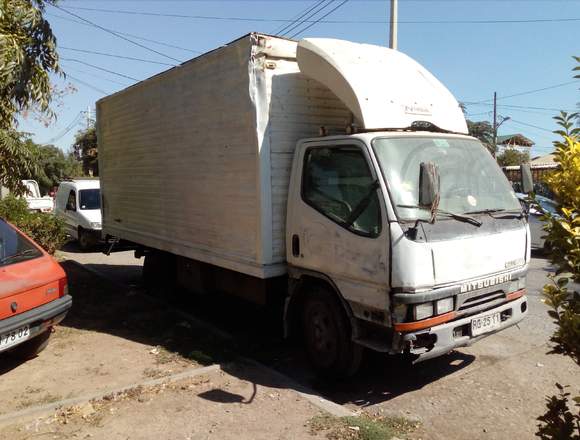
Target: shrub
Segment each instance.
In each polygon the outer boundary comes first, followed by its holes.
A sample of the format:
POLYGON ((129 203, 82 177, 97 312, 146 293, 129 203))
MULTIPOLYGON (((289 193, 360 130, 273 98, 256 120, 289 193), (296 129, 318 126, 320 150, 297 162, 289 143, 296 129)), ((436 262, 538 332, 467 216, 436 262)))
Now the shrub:
POLYGON ((66 235, 63 221, 50 214, 40 213, 35 213, 28 211, 28 207, 26 201, 13 196, 9 196, 0 201, 0 216, 17 227, 31 238, 50 254, 54 254, 55 251, 63 245, 66 239, 66 235))

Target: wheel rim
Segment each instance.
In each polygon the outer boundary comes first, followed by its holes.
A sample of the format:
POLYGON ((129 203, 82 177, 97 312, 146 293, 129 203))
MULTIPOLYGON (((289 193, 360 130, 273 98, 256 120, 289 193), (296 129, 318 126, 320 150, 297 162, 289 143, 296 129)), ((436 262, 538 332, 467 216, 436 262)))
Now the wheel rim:
POLYGON ((335 323, 331 311, 325 304, 317 302, 310 306, 307 316, 307 337, 310 354, 317 365, 324 367, 330 366, 336 358, 337 348, 337 336, 335 323))

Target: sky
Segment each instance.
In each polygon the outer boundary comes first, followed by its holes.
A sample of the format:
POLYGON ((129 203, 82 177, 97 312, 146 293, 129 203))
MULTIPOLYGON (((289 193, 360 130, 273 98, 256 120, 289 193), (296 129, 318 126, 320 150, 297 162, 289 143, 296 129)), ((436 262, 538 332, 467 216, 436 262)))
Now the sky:
MULTIPOLYGON (((557 128, 552 117, 560 110, 575 111, 580 100, 580 80, 573 81, 574 55, 580 56, 580 0, 527 1, 451 0, 398 0, 398 49, 418 61, 446 85, 459 101, 467 103, 467 117, 475 121, 491 119, 493 93, 497 91, 499 116, 510 118, 499 127, 498 134, 520 133, 533 141, 532 157, 550 153, 556 136, 550 133, 557 128)), ((54 104, 57 120, 47 127, 30 116, 21 119, 19 129, 31 133, 34 142, 54 144, 65 151, 70 150, 76 133, 87 125, 87 117, 94 117, 95 102, 105 96, 236 39, 252 31, 275 34, 304 11, 320 2, 316 1, 275 1, 117 0, 59 0, 56 7, 48 6, 45 14, 55 34, 65 78, 54 77, 54 83, 62 89, 71 84, 74 89, 54 104)), ((305 37, 327 37, 388 46, 390 0, 328 0, 317 7, 321 10, 307 22, 285 30, 286 35, 298 39, 305 37)))

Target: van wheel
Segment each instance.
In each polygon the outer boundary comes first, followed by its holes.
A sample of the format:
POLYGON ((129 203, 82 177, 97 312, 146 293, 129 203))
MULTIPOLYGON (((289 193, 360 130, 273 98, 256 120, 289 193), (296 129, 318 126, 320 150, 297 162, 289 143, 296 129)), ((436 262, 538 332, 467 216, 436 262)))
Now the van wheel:
POLYGON ((79 228, 78 231, 78 239, 79 247, 84 251, 86 251, 90 249, 93 245, 93 239, 89 232, 88 232, 81 228, 79 228))
POLYGON ((48 346, 49 340, 52 330, 50 327, 49 329, 31 339, 27 341, 22 343, 11 350, 11 354, 15 357, 22 359, 27 360, 34 358, 48 346))
POLYGON ((313 366, 323 377, 338 378, 350 377, 358 371, 362 360, 362 347, 352 342, 351 337, 351 328, 346 315, 342 307, 335 298, 333 294, 324 289, 317 288, 308 294, 304 305, 303 328, 306 348, 309 359, 313 366))

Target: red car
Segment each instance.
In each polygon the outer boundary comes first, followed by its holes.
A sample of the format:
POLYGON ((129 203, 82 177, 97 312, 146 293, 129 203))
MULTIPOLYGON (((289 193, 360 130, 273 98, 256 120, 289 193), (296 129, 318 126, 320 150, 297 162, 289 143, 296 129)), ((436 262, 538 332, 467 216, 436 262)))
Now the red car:
POLYGON ((66 315, 72 304, 72 299, 68 294, 66 273, 54 259, 28 237, 12 225, 0 218, 0 353, 9 350, 13 355, 25 359, 34 357, 47 346, 52 327, 60 322, 66 315))

